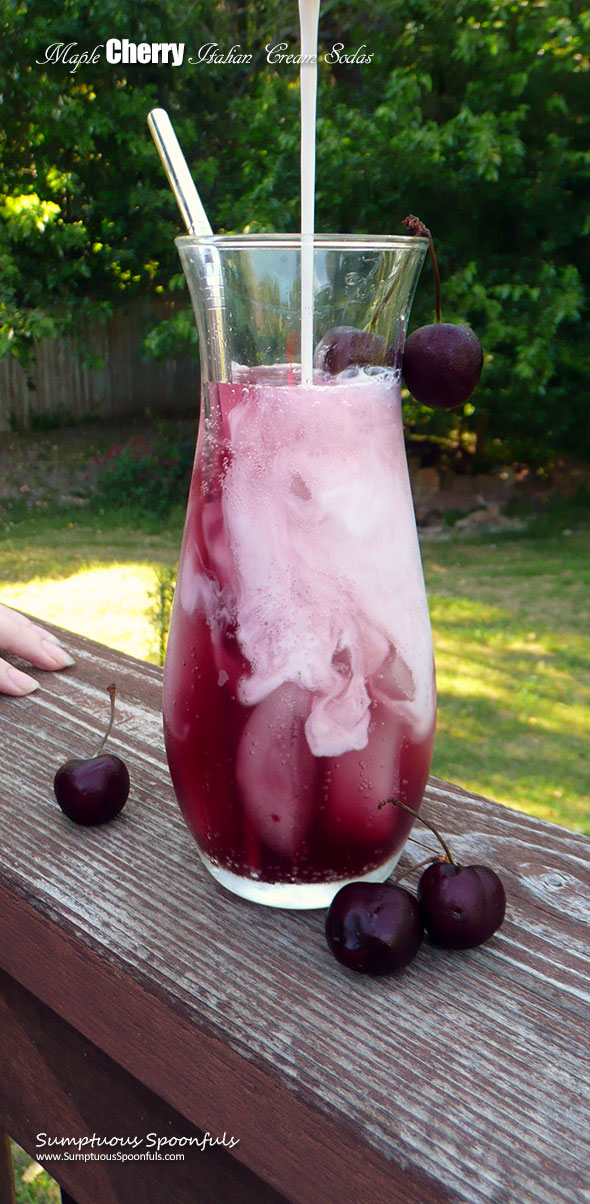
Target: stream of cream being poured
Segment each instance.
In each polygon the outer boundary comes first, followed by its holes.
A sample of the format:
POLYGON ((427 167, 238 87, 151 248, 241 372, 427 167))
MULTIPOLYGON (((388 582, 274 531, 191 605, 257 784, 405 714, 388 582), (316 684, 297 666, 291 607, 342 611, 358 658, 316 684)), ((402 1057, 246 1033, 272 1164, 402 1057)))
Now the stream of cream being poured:
POLYGON ((302 62, 300 68, 301 146, 301 358, 302 384, 308 385, 312 384, 313 366, 313 262, 315 189, 316 130, 317 74, 318 32, 320 0, 299 0, 299 18, 302 62))

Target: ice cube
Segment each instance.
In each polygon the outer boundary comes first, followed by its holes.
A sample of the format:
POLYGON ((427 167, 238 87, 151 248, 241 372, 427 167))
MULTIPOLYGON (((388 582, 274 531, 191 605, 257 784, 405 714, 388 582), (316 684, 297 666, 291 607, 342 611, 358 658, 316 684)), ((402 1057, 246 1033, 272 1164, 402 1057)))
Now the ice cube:
POLYGON ((304 724, 309 712, 310 700, 308 693, 294 683, 285 683, 255 706, 243 730, 236 761, 236 778, 244 811, 259 839, 275 853, 294 860, 299 853, 308 831, 313 814, 314 788, 318 765, 310 750, 305 735, 304 724))
POLYGON ((416 686, 412 672, 404 659, 391 643, 387 656, 382 660, 377 671, 371 675, 369 684, 371 691, 378 699, 391 702, 408 701, 414 701, 416 694, 416 686))
POLYGON ((330 664, 323 679, 316 678, 315 685, 321 687, 314 697, 312 707, 305 726, 308 743, 313 753, 318 756, 338 756, 352 749, 359 750, 365 748, 368 738, 370 714, 370 698, 365 685, 362 649, 351 639, 348 644, 340 641, 332 654, 330 664))
POLYGON ((338 839, 344 842, 366 841, 368 837, 380 843, 392 833, 400 816, 393 805, 379 808, 379 803, 398 794, 400 751, 405 730, 404 720, 389 707, 374 705, 371 709, 371 721, 366 747, 360 752, 351 751, 330 761, 329 788, 324 820, 330 831, 338 833, 338 839))
POLYGON ((224 525, 224 519, 221 498, 204 503, 202 514, 203 535, 210 566, 222 590, 232 592, 235 575, 235 567, 230 544, 224 525))

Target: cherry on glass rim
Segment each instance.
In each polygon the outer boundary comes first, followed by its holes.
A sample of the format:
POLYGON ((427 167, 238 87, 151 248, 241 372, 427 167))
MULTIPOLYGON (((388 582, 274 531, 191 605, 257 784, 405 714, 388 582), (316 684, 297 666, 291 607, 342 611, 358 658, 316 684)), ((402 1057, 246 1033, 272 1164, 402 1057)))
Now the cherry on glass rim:
POLYGON ((402 371, 406 385, 414 398, 421 403, 431 408, 450 409, 465 404, 474 392, 481 374, 483 363, 483 351, 479 340, 473 330, 464 324, 441 323, 417 328, 408 338, 405 345, 402 371))
POLYGON ((428 249, 434 275, 435 291, 435 323, 417 328, 407 339, 405 344, 402 371, 405 383, 415 400, 433 409, 450 409, 466 404, 478 384, 483 365, 483 351, 479 340, 472 328, 464 324, 443 323, 441 319, 441 299, 440 276, 433 237, 427 226, 413 214, 402 220, 410 234, 428 239, 428 249))

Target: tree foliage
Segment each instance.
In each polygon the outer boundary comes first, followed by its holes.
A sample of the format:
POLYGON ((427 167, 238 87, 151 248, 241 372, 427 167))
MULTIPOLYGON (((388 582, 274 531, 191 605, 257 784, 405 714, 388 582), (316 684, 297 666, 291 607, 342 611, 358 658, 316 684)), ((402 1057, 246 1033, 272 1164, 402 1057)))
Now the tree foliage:
MULTIPOLYGON (((590 376, 589 307, 590 267, 590 10, 574 0, 362 0, 323 0, 320 24, 321 52, 366 46, 373 59, 366 65, 321 61, 318 111, 317 227, 333 231, 399 232, 406 213, 417 212, 435 234, 443 281, 443 318, 470 322, 480 335, 486 355, 484 374, 474 400, 478 415, 486 414, 491 434, 526 452, 537 446, 590 451, 586 396, 590 376)), ((298 47, 297 5, 280 3, 147 0, 4 0, 0 87, 2 108, 0 226, 0 352, 26 356, 35 339, 69 328, 136 294, 166 290, 179 273, 171 235, 179 230, 178 217, 145 123, 147 111, 158 103, 169 109, 216 230, 299 228, 298 67, 268 62, 265 46, 285 42, 294 54, 298 47), (109 66, 104 57, 73 72, 61 63, 37 64, 46 46, 59 40, 92 49, 114 35, 137 41, 184 41, 191 56, 208 42, 252 52, 250 64, 109 66)), ((414 306, 414 323, 432 320, 432 294, 426 268, 414 306)), ((152 351, 169 347, 175 326, 151 336, 152 351)), ((414 411, 414 421, 426 423, 426 414, 414 411)))

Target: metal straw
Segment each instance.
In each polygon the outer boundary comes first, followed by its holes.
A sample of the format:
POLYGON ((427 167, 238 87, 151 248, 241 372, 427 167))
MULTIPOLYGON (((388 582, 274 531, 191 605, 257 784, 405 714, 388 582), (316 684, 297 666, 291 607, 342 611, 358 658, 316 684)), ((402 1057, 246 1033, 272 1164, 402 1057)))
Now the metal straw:
POLYGON ((150 112, 147 119, 149 128, 179 208, 180 212, 189 234, 195 236, 211 236, 213 232, 167 112, 159 107, 150 112))
MULTIPOLYGON (((169 117, 165 110, 157 108, 150 112, 147 119, 148 125, 187 230, 190 235, 197 237, 212 237, 213 232, 169 117)), ((225 302, 220 257, 216 247, 205 245, 199 249, 198 265, 201 277, 201 287, 205 308, 208 313, 209 349, 210 366, 214 381, 229 381, 231 376, 225 324, 225 302)))

